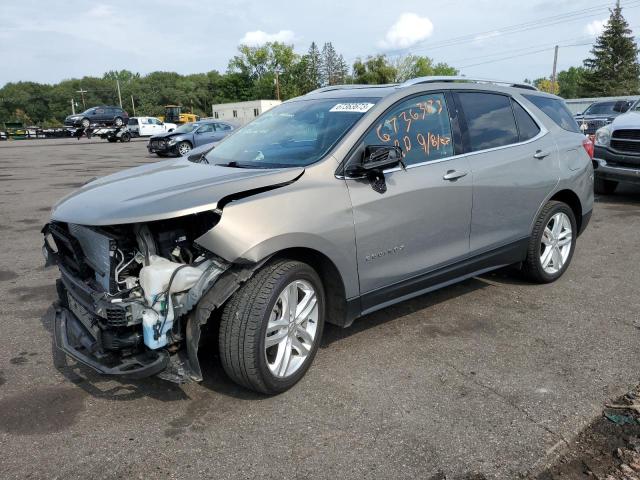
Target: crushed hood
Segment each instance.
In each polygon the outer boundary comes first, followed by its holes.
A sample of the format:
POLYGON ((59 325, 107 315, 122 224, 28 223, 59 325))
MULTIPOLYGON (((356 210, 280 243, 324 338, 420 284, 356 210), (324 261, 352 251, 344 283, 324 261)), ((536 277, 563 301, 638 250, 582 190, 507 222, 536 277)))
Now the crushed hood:
POLYGON ((192 163, 185 159, 174 159, 133 168, 92 181, 59 201, 54 207, 51 216, 52 220, 95 226, 145 222, 172 218, 214 209, 220 200, 230 195, 292 182, 304 172, 304 168, 266 169, 244 169, 192 163))

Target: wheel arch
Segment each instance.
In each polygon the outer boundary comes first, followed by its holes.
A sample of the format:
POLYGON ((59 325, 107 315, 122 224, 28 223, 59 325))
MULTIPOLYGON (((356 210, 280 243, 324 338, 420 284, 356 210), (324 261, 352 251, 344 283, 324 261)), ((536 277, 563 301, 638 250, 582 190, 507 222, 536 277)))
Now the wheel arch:
POLYGON ((570 207, 574 214, 576 222, 577 229, 578 233, 582 231, 583 211, 582 204, 579 197, 576 193, 569 189, 563 189, 553 194, 547 201, 559 201, 566 204, 570 207))
POLYGON ((343 279, 338 268, 332 260, 326 255, 319 251, 306 247, 294 247, 281 250, 273 254, 269 260, 278 259, 287 259, 300 261, 305 263, 312 267, 319 275, 325 291, 326 309, 326 322, 340 326, 346 326, 347 322, 347 310, 346 291, 343 279))

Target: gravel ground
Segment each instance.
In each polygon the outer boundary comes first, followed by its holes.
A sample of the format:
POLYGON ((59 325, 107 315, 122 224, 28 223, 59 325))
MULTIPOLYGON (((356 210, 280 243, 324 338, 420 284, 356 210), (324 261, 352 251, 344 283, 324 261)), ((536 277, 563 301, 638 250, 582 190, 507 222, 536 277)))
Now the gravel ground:
POLYGON ((261 397, 235 386, 226 378, 216 358, 202 348, 205 382, 181 387, 153 379, 131 383, 110 380, 52 358, 51 323, 56 270, 43 270, 40 231, 54 202, 89 179, 150 161, 143 142, 122 143, 75 141, 3 142, 0 146, 0 296, 4 302, 0 340, 0 470, 2 478, 251 478, 336 478, 513 479, 537 474, 554 461, 601 412, 605 401, 623 394, 638 382, 640 330, 632 324, 640 313, 639 272, 640 190, 628 189, 614 196, 598 199, 591 224, 579 243, 568 273, 554 285, 530 285, 505 271, 470 280, 364 317, 345 330, 329 326, 313 367, 296 388, 276 397, 261 397))

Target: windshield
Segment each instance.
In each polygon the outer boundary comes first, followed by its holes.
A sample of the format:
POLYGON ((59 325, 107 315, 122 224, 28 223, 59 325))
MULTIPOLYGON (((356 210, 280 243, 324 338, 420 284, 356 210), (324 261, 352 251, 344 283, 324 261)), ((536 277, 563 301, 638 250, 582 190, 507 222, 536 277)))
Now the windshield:
POLYGON ((613 108, 616 106, 616 102, 604 102, 602 103, 597 103, 590 106, 584 113, 584 115, 611 115, 616 114, 621 112, 613 108))
POLYGON ((307 166, 321 159, 353 126, 378 100, 369 98, 350 98, 344 99, 301 100, 283 104, 264 113, 253 121, 230 136, 206 156, 208 163, 213 164, 252 168, 273 168, 307 166))
POLYGON ((188 123, 181 125, 174 130, 173 133, 189 133, 199 126, 198 124, 192 123, 188 123))

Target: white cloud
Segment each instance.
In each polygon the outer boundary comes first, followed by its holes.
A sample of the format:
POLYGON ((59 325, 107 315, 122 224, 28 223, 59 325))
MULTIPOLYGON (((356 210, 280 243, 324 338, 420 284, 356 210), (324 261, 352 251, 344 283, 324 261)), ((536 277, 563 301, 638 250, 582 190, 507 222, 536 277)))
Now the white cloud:
POLYGON ((377 44, 382 48, 389 49, 402 49, 407 48, 429 37, 433 32, 433 24, 428 17, 421 17, 414 13, 403 13, 394 24, 390 27, 385 36, 386 37, 377 44))
POLYGON ((288 30, 280 30, 279 32, 270 34, 260 30, 247 32, 238 43, 250 46, 259 46, 269 42, 273 42, 292 43, 295 37, 294 31, 288 30))
POLYGON ((594 20, 586 25, 584 28, 584 32, 589 35, 594 36, 599 36, 603 31, 607 23, 607 18, 602 20, 594 20))

